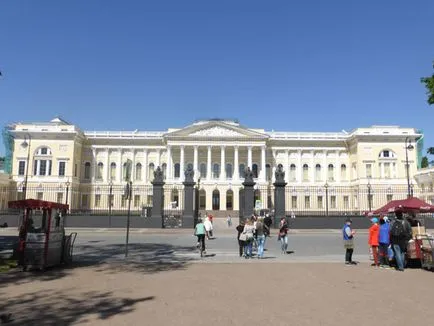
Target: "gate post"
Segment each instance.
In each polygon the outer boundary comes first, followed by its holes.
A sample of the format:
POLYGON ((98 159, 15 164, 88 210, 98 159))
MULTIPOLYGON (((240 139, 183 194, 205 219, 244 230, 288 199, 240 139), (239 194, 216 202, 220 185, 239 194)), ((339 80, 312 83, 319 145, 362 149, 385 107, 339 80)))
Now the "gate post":
POLYGON ((279 164, 275 172, 275 181, 274 185, 275 187, 274 192, 275 190, 275 205, 274 224, 275 228, 279 226, 280 218, 285 216, 286 201, 285 200, 285 187, 287 184, 285 181, 285 174, 282 164, 279 164))
POLYGON ((190 165, 185 172, 185 181, 183 182, 184 188, 184 210, 183 215, 182 228, 195 228, 194 222, 195 218, 194 217, 194 188, 195 184, 194 179, 194 170, 190 165))
POLYGON ((144 223, 145 228, 163 228, 163 220, 162 216, 163 214, 164 196, 164 192, 163 187, 165 183, 163 179, 163 173, 159 166, 154 172, 154 180, 151 182, 153 186, 153 191, 151 217, 145 218, 144 223))
POLYGON ((244 203, 243 212, 243 220, 245 221, 246 219, 251 217, 254 211, 254 188, 253 188, 256 183, 253 180, 253 174, 249 167, 248 167, 245 172, 245 179, 243 183, 242 184, 244 187, 244 196, 243 205, 244 203))

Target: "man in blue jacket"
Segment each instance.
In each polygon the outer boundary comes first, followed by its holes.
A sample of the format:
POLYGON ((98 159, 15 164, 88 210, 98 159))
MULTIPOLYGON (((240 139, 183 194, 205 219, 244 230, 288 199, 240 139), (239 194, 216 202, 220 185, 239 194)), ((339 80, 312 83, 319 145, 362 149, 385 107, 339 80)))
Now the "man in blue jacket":
POLYGON ((352 220, 348 218, 347 218, 345 222, 345 224, 342 230, 343 235, 344 247, 346 249, 345 260, 345 264, 348 265, 356 265, 357 263, 352 261, 352 256, 354 249, 354 239, 355 231, 351 229, 352 220))
POLYGON ((389 266, 388 253, 388 248, 390 244, 390 226, 383 217, 380 219, 379 240, 379 245, 380 267, 383 268, 388 268, 389 266))

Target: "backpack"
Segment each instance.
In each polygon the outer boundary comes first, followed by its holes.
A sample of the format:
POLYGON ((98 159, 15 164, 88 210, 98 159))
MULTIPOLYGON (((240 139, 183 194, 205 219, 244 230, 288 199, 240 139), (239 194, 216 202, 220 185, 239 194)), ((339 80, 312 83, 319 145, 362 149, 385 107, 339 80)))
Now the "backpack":
POLYGON ((396 220, 393 224, 391 230, 391 235, 395 238, 403 238, 405 235, 405 230, 402 221, 398 220, 396 220))

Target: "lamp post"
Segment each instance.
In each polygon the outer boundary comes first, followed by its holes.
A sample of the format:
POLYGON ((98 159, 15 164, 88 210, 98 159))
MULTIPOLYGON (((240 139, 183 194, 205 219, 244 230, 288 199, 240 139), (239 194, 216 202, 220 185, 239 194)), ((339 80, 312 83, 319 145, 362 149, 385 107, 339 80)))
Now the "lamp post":
POLYGON ((407 195, 408 197, 412 196, 411 192, 410 181, 409 170, 408 151, 411 150, 409 151, 413 150, 414 146, 411 144, 411 140, 410 137, 406 137, 405 142, 406 163, 406 167, 407 185, 407 195))
POLYGON ((371 194, 371 189, 372 187, 370 183, 370 181, 368 178, 367 190, 368 188, 368 203, 369 211, 373 210, 372 209, 371 194))
POLYGON ((414 189, 414 185, 411 181, 410 188, 410 193, 411 197, 413 197, 414 189))
POLYGON ((31 138, 30 134, 26 134, 24 137, 24 140, 21 144, 21 145, 24 149, 27 148, 27 152, 26 169, 24 182, 23 191, 23 198, 25 201, 26 197, 27 189, 28 177, 28 173, 30 157, 31 138))
POLYGON ((199 218, 199 214, 200 202, 199 204, 200 196, 200 184, 201 178, 199 177, 197 181, 197 186, 195 196, 195 201, 196 223, 198 222, 199 218))
POLYGON ((132 198, 132 182, 130 177, 131 177, 130 173, 132 165, 132 161, 128 159, 126 165, 126 178, 125 178, 127 182, 126 185, 124 189, 124 195, 126 200, 127 198, 128 202, 127 225, 126 237, 125 258, 128 256, 129 233, 130 225, 131 200, 132 198))
POLYGON ((111 229, 111 224, 112 208, 112 198, 113 184, 112 180, 110 180, 109 185, 109 196, 108 200, 109 210, 109 226, 111 229))
POLYGON ((328 188, 329 186, 327 182, 326 182, 324 186, 325 188, 326 205, 326 214, 327 218, 329 216, 328 201, 328 188))
POLYGON ((70 183, 69 178, 66 183, 66 193, 65 204, 68 205, 68 201, 69 189, 70 183))

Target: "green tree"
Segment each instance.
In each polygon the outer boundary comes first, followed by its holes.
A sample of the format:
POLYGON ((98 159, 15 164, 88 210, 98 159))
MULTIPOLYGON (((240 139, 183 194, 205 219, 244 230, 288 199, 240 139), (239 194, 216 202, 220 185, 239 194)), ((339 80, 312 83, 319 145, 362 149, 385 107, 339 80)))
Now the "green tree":
MULTIPOLYGON (((427 88, 427 93, 428 97, 427 101, 429 105, 433 105, 434 103, 434 73, 429 77, 422 77, 421 80, 422 83, 425 84, 426 90, 427 88)), ((434 62, 433 64, 433 69, 434 67, 434 62)))
POLYGON ((431 147, 427 149, 427 154, 434 155, 434 147, 431 147))
POLYGON ((426 156, 425 155, 422 159, 421 164, 421 168, 427 168, 429 165, 428 157, 426 156))

